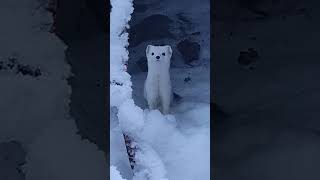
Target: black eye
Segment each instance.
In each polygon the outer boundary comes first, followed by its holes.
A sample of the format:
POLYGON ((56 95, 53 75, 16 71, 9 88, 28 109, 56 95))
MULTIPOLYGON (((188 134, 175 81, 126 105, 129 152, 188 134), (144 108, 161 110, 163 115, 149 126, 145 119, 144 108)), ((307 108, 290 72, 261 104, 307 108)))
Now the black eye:
POLYGON ((153 51, 151 55, 153 56, 154 55, 153 51))
POLYGON ((163 56, 165 56, 165 53, 162 53, 163 56))

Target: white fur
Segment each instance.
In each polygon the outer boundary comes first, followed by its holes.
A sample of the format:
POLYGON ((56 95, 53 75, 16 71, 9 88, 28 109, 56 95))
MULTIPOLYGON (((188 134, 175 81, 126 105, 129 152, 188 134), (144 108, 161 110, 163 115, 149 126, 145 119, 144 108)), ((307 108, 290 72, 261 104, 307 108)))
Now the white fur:
POLYGON ((149 109, 154 109, 158 108, 158 105, 161 104, 161 110, 164 115, 169 113, 170 106, 172 99, 172 89, 170 77, 170 60, 172 55, 172 51, 171 47, 167 45, 165 46, 156 46, 148 45, 146 49, 146 54, 148 65, 148 72, 144 87, 144 96, 148 103, 149 109), (159 59, 155 58, 159 55, 159 59))

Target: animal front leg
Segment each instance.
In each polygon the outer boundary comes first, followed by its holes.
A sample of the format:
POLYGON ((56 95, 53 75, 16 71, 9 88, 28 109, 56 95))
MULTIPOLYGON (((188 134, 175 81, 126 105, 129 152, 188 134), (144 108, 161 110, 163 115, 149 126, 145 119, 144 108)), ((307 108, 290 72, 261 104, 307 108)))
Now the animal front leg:
POLYGON ((166 91, 162 92, 160 98, 161 96, 161 103, 162 113, 165 114, 169 114, 170 107, 171 101, 171 88, 168 88, 166 91))
POLYGON ((148 104, 149 109, 156 109, 158 104, 158 97, 157 99, 158 94, 156 93, 157 91, 156 92, 155 87, 150 86, 146 86, 145 89, 144 95, 146 100, 148 104))
POLYGON ((162 113, 165 114, 169 114, 170 105, 170 101, 166 100, 162 103, 162 113))
POLYGON ((148 102, 149 109, 152 110, 157 108, 157 103, 158 105, 157 100, 157 98, 153 97, 149 97, 151 98, 148 98, 147 102, 148 102))

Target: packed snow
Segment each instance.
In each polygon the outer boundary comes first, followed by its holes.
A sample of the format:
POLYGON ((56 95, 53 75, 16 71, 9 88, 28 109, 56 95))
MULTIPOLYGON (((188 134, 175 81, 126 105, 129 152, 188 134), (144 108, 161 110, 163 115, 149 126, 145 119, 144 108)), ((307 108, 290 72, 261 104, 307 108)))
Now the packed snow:
MULTIPOLYGON (((132 180, 142 180, 146 179, 155 180, 208 180, 210 177, 210 128, 210 87, 209 42, 205 41, 201 44, 205 47, 201 54, 201 59, 204 59, 200 65, 192 68, 172 68, 171 73, 173 88, 183 99, 179 102, 174 102, 171 110, 171 114, 166 115, 161 114, 159 110, 149 110, 143 97, 143 84, 147 74, 142 72, 131 76, 126 71, 126 67, 127 61, 131 61, 128 57, 128 37, 130 37, 126 30, 133 11, 131 0, 112 0, 110 43, 110 73, 110 95, 111 99, 110 130, 110 160, 111 166, 110 173, 115 175, 113 180, 123 179, 132 180), (134 139, 138 149, 135 157, 136 163, 134 171, 131 170, 126 150, 123 133, 128 134, 134 139), (189 76, 193 79, 187 83, 184 79, 189 76)), ((199 26, 199 30, 206 34, 202 37, 206 40, 209 31, 208 24, 199 26)), ((208 7, 203 7, 201 11, 194 17, 200 20, 203 13, 208 13, 208 7)))
POLYGON ((0 30, 0 41, 2 44, 0 50, 0 62, 1 60, 0 81, 1 85, 0 92, 1 96, 0 107, 1 120, 0 129, 0 143, 15 141, 21 143, 26 153, 26 161, 22 168, 23 172, 19 172, 14 169, 15 174, 9 174, 10 170, 0 169, 0 177, 5 177, 11 179, 15 178, 17 173, 23 173, 26 180, 64 180, 69 179, 86 180, 90 179, 95 180, 104 180, 107 176, 107 171, 106 160, 102 151, 98 150, 97 146, 81 138, 77 133, 77 128, 75 122, 69 114, 69 99, 71 92, 71 88, 68 84, 67 79, 70 75, 70 68, 65 61, 65 56, 64 52, 66 47, 55 35, 49 32, 52 22, 51 14, 44 9, 48 2, 44 0, 4 0, 0 2, 0 20, 2 23, 0 30), (29 67, 39 68, 41 73, 36 76, 31 76, 26 73, 29 67), (8 59, 14 59, 12 68, 3 68, 8 59), (21 74, 14 69, 21 69, 21 74))
POLYGON ((117 167, 111 166, 110 169, 110 179, 113 180, 125 180, 127 179, 123 179, 120 173, 116 168, 117 167))

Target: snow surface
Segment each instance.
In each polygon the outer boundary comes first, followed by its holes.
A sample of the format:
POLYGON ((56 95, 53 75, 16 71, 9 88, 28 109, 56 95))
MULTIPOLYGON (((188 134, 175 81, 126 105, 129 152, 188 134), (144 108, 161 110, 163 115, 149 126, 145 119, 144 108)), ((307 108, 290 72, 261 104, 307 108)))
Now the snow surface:
MULTIPOLYGON (((70 179, 85 180, 92 179, 101 180, 107 177, 107 165, 103 152, 98 150, 96 146, 82 139, 77 133, 77 129, 74 121, 69 115, 69 98, 72 90, 68 84, 67 79, 70 74, 70 68, 66 62, 64 53, 66 46, 55 35, 48 32, 52 23, 52 16, 44 9, 48 1, 30 0, 3 0, 0 4, 0 20, 2 23, 0 30, 0 43, 2 43, 0 50, 0 61, 5 61, 10 57, 15 57, 19 63, 40 68, 42 75, 37 77, 26 76, 7 70, 0 70, 0 82, 2 85, 0 89, 1 98, 0 105, 1 122, 0 127, 0 142, 7 142, 13 140, 20 142, 26 151, 26 163, 23 167, 23 171, 27 180, 63 180, 70 179)), ((6 173, 0 169, 0 174, 6 173)), ((14 175, 11 176, 7 178, 14 178, 14 175)))
POLYGON ((113 180, 125 180, 127 179, 123 179, 120 173, 116 168, 117 167, 111 166, 110 169, 110 179, 113 180))
MULTIPOLYGON (((111 166, 110 173, 115 175, 113 180, 121 178, 139 180, 145 180, 147 176, 152 180, 163 180, 167 179, 178 180, 205 180, 210 178, 210 93, 210 81, 209 48, 209 41, 202 44, 205 50, 202 51, 201 58, 204 59, 200 66, 192 68, 172 68, 171 73, 174 91, 184 98, 181 102, 173 104, 171 115, 163 115, 157 110, 148 110, 142 93, 146 73, 138 73, 131 77, 126 71, 125 65, 128 60, 128 34, 124 31, 130 18, 133 11, 132 5, 132 1, 112 0, 110 43, 111 52, 110 59, 110 83, 111 110, 110 121, 110 160, 111 166), (136 165, 134 175, 130 167, 122 132, 133 137, 139 149, 136 154, 136 165), (191 81, 187 82, 184 81, 187 76, 191 76, 191 81)), ((208 13, 208 6, 201 8, 196 17, 200 20, 204 12, 208 13)), ((198 26, 200 31, 209 32, 208 26, 209 22, 207 24, 198 26)), ((209 40, 205 36, 209 34, 205 32, 203 38, 209 40)))

